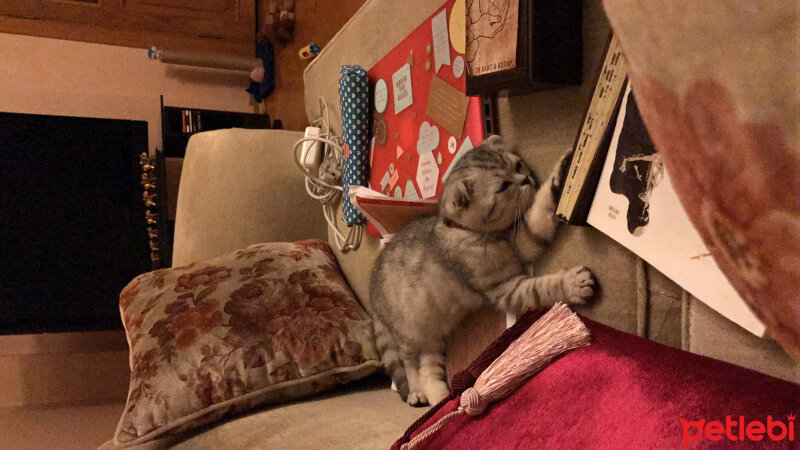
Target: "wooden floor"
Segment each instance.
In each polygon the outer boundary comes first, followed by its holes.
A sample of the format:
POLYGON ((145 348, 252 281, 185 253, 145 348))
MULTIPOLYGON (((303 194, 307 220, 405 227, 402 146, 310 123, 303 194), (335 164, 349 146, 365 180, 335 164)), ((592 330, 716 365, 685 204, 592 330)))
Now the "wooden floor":
POLYGON ((115 402, 95 405, 42 407, 20 409, 12 407, 0 408, 0 449, 95 449, 112 438, 118 421, 124 408, 124 402, 115 402))
POLYGON ((296 15, 297 21, 293 41, 284 46, 276 46, 276 89, 265 101, 266 112, 274 119, 282 120, 284 129, 303 131, 307 125, 303 94, 304 90, 302 74, 309 61, 300 59, 298 53, 300 49, 313 42, 323 47, 362 5, 366 0, 302 0, 296 2, 296 15))

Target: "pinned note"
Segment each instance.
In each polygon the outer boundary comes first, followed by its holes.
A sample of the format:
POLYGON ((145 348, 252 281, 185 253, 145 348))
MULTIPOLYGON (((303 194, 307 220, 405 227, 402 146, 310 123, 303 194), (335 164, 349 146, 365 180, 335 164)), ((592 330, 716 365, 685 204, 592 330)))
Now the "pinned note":
POLYGON ((396 186, 395 188, 394 195, 395 198, 402 198, 403 196, 402 190, 400 186, 396 186))
POLYGON ((412 180, 409 178, 406 183, 405 187, 405 191, 404 198, 412 200, 416 200, 420 198, 414 185, 412 180))
POLYGON ((446 9, 444 9, 432 19, 433 50, 435 62, 435 70, 437 73, 442 65, 451 65, 450 54, 449 36, 447 22, 446 9))
POLYGON ((419 162, 416 177, 417 184, 419 187, 423 198, 430 198, 436 195, 436 191, 438 180, 439 170, 432 152, 427 152, 419 156, 419 162))
POLYGON ((419 132, 419 137, 417 143, 417 152, 421 155, 432 151, 439 145, 439 131, 437 127, 425 121, 420 125, 419 132))
POLYGON ((404 151, 399 145, 396 147, 396 151, 397 159, 398 159, 403 155, 404 151))
POLYGON ((399 173, 398 171, 394 171, 391 175, 391 176, 388 183, 388 187, 390 190, 393 189, 399 180, 399 173))
POLYGON ((388 184, 390 179, 390 175, 388 171, 387 171, 382 178, 380 182, 381 190, 381 191, 385 190, 388 184))
POLYGON ((451 171, 458 161, 462 157, 469 151, 473 149, 473 144, 468 136, 463 142, 456 155, 446 171, 442 177, 442 181, 445 182, 451 171))
POLYGON ((386 108, 388 100, 388 88, 385 79, 379 79, 376 83, 375 88, 375 92, 374 97, 375 107, 378 113, 383 113, 386 108))
POLYGON ((387 124, 382 118, 378 118, 375 122, 373 126, 373 131, 374 137, 377 141, 378 145, 384 146, 386 143, 388 132, 387 124))
POLYGON ((461 138, 464 127, 469 104, 469 99, 466 95, 437 76, 432 76, 426 111, 427 115, 451 134, 457 138, 461 138))
POLYGON ((463 57, 459 55, 454 59, 452 68, 454 77, 459 79, 463 75, 465 67, 465 63, 463 57))
POLYGON ((410 67, 409 64, 405 64, 396 72, 392 75, 394 100, 395 110, 395 114, 401 112, 413 103, 413 98, 410 67))
POLYGON ((454 49, 459 53, 464 54, 466 46, 466 9, 465 0, 456 0, 453 5, 450 15, 449 24, 449 29, 450 41, 454 49))

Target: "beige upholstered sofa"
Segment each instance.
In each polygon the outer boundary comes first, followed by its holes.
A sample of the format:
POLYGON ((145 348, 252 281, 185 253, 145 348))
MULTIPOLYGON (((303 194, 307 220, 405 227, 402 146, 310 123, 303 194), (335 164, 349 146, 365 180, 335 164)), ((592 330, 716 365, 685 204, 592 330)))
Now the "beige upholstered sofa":
MULTIPOLYGON (((788 380, 800 382, 800 367, 773 341, 756 337, 718 314, 682 290, 674 283, 617 243, 592 228, 563 226, 552 249, 535 267, 536 272, 545 273, 580 264, 588 266, 595 272, 602 288, 601 297, 590 306, 578 310, 586 316, 621 330, 637 334, 672 346, 744 366, 788 380)), ((583 1, 584 83, 580 86, 542 92, 523 96, 499 99, 499 128, 502 135, 519 146, 519 152, 540 176, 547 174, 560 156, 571 147, 593 85, 594 78, 610 28, 600 0, 583 1)), ((339 67, 344 64, 357 64, 368 69, 442 4, 436 1, 410 0, 399 2, 388 0, 369 0, 310 64, 304 73, 306 110, 310 121, 319 117, 318 99, 322 96, 333 110, 332 128, 340 128, 337 91, 339 67)), ((368 270, 377 253, 377 243, 368 240, 359 251, 344 255, 336 253, 342 268, 361 301, 365 298, 368 270)))
MULTIPOLYGON (((319 205, 306 195, 300 175, 292 160, 292 146, 303 134, 283 131, 226 130, 199 134, 190 140, 180 185, 173 264, 177 265, 217 256, 256 242, 287 241, 326 236, 326 229, 319 205)), ((583 315, 613 327, 680 348, 738 364, 785 379, 800 382, 800 367, 772 341, 755 337, 696 300, 643 261, 594 229, 563 226, 552 249, 534 269, 543 273, 579 264, 593 268, 602 288, 601 295, 592 305, 578 309, 583 315)), ((331 392, 289 404, 269 407, 183 437, 154 443, 182 448, 387 448, 424 410, 407 407, 389 388, 388 378, 377 375, 331 392)), ((609 28, 599 0, 584 1, 584 85, 500 100, 500 130, 507 139, 518 144, 520 153, 540 175, 548 172, 559 156, 572 145, 609 28)), ((319 97, 324 98, 331 109, 333 130, 340 129, 337 87, 340 65, 356 63, 368 69, 438 7, 438 3, 425 0, 369 0, 305 70, 305 101, 309 122, 319 117, 319 97)), ((378 241, 366 237, 357 251, 344 254, 336 251, 338 262, 360 302, 368 301, 368 275, 378 251, 378 241)))
MULTIPOLYGON (((275 130, 251 130, 233 129, 199 133, 190 140, 182 172, 176 221, 173 265, 178 266, 215 257, 257 242, 281 242, 325 237, 327 227, 318 204, 306 195, 302 177, 292 158, 292 147, 303 133, 275 130)), ((425 409, 408 407, 390 388, 390 380, 380 373, 309 399, 257 410, 252 414, 184 435, 159 439, 138 448, 261 448, 306 449, 318 448, 367 449, 389 447, 425 409)), ((102 448, 114 448, 109 441, 102 448)))

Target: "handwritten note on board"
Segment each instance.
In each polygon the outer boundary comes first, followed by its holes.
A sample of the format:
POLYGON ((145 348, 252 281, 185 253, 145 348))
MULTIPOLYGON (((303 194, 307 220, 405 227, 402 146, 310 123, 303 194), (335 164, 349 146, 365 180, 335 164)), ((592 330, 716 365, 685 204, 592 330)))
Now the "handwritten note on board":
POLYGON ((413 102, 413 95, 412 91, 410 65, 405 64, 396 72, 392 75, 394 99, 395 111, 395 115, 410 106, 413 102))
POLYGON ((426 114, 451 134, 460 139, 462 135, 469 103, 469 98, 462 92, 447 83, 437 76, 432 76, 427 106, 426 114))
POLYGON ((436 190, 438 182, 439 170, 432 152, 427 152, 419 156, 419 162, 416 176, 416 180, 421 192, 422 198, 430 198, 436 195, 436 190))

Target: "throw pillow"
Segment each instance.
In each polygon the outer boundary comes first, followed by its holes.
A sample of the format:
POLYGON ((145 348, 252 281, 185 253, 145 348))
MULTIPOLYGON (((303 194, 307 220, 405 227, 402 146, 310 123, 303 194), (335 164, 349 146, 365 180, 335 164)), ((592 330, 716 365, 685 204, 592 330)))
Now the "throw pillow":
MULTIPOLYGON (((435 431, 416 448, 442 449, 573 448, 621 449, 626 448, 740 448, 796 448, 795 435, 800 436, 796 418, 800 401, 800 385, 761 374, 751 370, 670 347, 614 329, 582 317, 592 336, 591 345, 574 350, 555 360, 507 396, 494 402, 479 416, 456 416, 435 431)), ((538 309, 526 313, 494 342, 465 370, 453 375, 450 395, 415 422, 391 448, 397 450, 460 406, 460 396, 509 345, 535 322, 547 310, 538 309)))
POLYGON ((131 379, 127 404, 114 437, 116 446, 137 445, 168 433, 172 434, 212 422, 227 414, 237 413, 257 405, 297 399, 367 375, 380 367, 370 319, 359 305, 342 275, 328 245, 324 241, 311 240, 292 243, 258 244, 212 260, 181 267, 158 270, 137 277, 120 294, 120 308, 130 348, 131 379))

